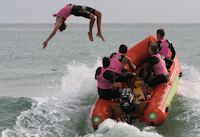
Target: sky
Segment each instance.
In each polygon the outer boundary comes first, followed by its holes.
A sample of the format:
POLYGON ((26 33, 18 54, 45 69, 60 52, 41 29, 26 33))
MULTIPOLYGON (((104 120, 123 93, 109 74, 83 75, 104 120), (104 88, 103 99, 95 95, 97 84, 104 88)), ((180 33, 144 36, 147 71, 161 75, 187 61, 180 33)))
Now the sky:
MULTIPOLYGON (((65 5, 69 3, 77 4, 92 7, 102 12, 103 17, 102 18, 103 23, 200 23, 200 0, 0 0, 0 23, 50 23, 55 22, 55 18, 52 17, 52 14, 55 13, 65 5)), ((83 18, 71 16, 68 20, 68 22, 73 23, 86 23, 89 21, 83 18)))

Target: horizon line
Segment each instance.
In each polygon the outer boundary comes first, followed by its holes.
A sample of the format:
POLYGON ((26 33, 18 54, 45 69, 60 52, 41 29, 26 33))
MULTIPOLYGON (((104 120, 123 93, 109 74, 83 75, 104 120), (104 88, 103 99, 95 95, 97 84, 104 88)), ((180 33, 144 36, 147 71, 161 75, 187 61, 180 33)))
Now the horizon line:
MULTIPOLYGON (((161 23, 163 22, 157 23, 152 23, 154 22, 150 23, 144 23, 146 22, 137 23, 123 23, 109 22, 105 22, 107 23, 103 23, 101 24, 110 25, 108 24, 117 25, 148 25, 159 24, 174 25, 180 24, 187 25, 196 25, 200 24, 200 22, 199 22, 193 23, 195 22, 187 23, 186 22, 180 23, 181 22, 173 23, 161 23)), ((55 24, 53 23, 48 22, 44 23, 30 23, 26 22, 26 23, 21 22, 11 23, 5 23, 1 22, 3 23, 0 22, 0 25, 19 25, 23 24, 32 25, 36 25, 55 24)), ((66 23, 69 24, 74 24, 81 25, 85 25, 87 24, 88 26, 88 23, 76 23, 70 22, 72 23, 66 23)))

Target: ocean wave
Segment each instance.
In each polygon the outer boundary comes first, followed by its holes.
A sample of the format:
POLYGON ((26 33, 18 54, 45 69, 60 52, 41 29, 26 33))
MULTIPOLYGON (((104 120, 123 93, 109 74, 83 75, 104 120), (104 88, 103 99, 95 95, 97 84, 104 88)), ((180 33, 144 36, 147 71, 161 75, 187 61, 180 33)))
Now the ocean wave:
POLYGON ((32 98, 32 107, 28 110, 24 111, 18 116, 13 129, 7 129, 2 132, 2 137, 7 137, 18 136, 16 137, 49 136, 55 137, 57 136, 62 137, 71 136, 75 135, 80 132, 79 129, 82 130, 82 128, 87 128, 87 120, 79 123, 82 119, 88 118, 91 106, 91 102, 95 102, 94 101, 97 95, 96 88, 96 82, 94 79, 94 72, 97 66, 90 68, 85 64, 79 64, 74 62, 66 66, 67 70, 66 71, 66 75, 62 78, 61 83, 61 87, 56 87, 59 85, 55 85, 55 90, 54 95, 51 97, 42 98, 38 97, 36 98, 32 98), (85 127, 81 127, 81 124, 86 125, 85 127))
POLYGON ((61 80, 61 86, 57 85, 50 85, 55 87, 55 91, 53 96, 44 98, 39 97, 37 98, 31 98, 32 102, 32 107, 25 111, 21 112, 17 119, 13 128, 8 128, 2 132, 2 137, 57 137, 78 136, 91 137, 115 137, 128 136, 149 137, 174 136, 169 132, 167 133, 163 131, 167 131, 169 127, 173 129, 178 129, 182 128, 185 132, 178 134, 185 135, 190 135, 194 134, 198 136, 200 127, 200 119, 199 115, 200 111, 198 108, 200 108, 200 104, 198 101, 200 93, 198 92, 200 73, 199 69, 192 66, 183 65, 183 78, 181 82, 178 95, 175 100, 175 103, 172 109, 166 122, 161 126, 159 128, 155 127, 145 127, 142 129, 136 125, 129 125, 125 123, 118 123, 110 119, 106 120, 102 123, 97 131, 93 132, 90 124, 89 113, 97 95, 96 86, 96 82, 94 79, 94 75, 96 67, 100 64, 100 58, 96 64, 96 65, 92 67, 88 67, 87 64, 74 63, 66 65, 66 69, 65 76, 61 80), (185 130, 184 123, 190 126, 185 130))

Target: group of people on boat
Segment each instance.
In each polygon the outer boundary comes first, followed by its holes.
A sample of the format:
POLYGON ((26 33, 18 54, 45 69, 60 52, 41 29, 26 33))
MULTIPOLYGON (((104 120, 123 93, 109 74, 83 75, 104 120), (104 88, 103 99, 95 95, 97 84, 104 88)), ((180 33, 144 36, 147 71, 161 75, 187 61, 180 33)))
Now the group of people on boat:
POLYGON ((169 40, 165 39, 165 33, 164 29, 158 29, 156 33, 156 34, 158 41, 154 43, 150 43, 149 48, 149 52, 151 56, 151 57, 146 60, 147 63, 144 66, 144 70, 146 75, 143 77, 144 81, 149 87, 153 87, 158 85, 162 83, 164 83, 168 81, 168 71, 171 66, 173 62, 174 56, 175 58, 176 53, 172 44, 169 40), (153 76, 152 74, 153 71, 153 76))
POLYGON ((95 78, 98 82, 98 93, 101 98, 108 99, 112 99, 118 97, 119 97, 119 87, 121 86, 121 82, 122 82, 126 83, 129 88, 133 88, 134 79, 135 73, 128 72, 124 67, 125 64, 129 64, 128 65, 132 72, 135 72, 136 68, 136 67, 131 61, 129 57, 127 56, 126 55, 128 48, 126 45, 122 44, 122 46, 121 44, 117 53, 113 53, 109 56, 111 57, 103 57, 102 62, 103 66, 102 67, 98 67, 95 74, 95 78))
MULTIPOLYGON (((98 92, 100 98, 107 99, 111 99, 116 98, 120 96, 119 90, 122 86, 121 82, 122 83, 126 83, 127 87, 133 90, 134 88, 134 83, 136 76, 136 66, 132 63, 131 59, 127 56, 126 55, 128 48, 127 46, 122 44, 119 48, 118 52, 116 53, 111 54, 110 57, 103 57, 102 63, 103 67, 98 67, 96 71, 95 78, 97 80, 98 92), (128 65, 129 71, 126 69, 126 65, 128 65)), ((169 40, 165 39, 165 33, 164 29, 158 29, 156 33, 158 41, 149 44, 149 51, 150 57, 146 59, 144 64, 139 74, 139 76, 144 82, 143 86, 149 88, 154 87, 160 84, 165 83, 168 81, 168 72, 173 62, 174 56, 175 58, 176 53, 172 44, 169 40)))
MULTIPOLYGON (((134 87, 134 83, 136 76, 136 66, 132 62, 130 58, 126 55, 128 48, 126 45, 122 44, 119 48, 118 52, 110 55, 110 57, 103 57, 102 63, 102 67, 98 67, 96 71, 95 78, 98 84, 98 93, 101 98, 108 99, 112 99, 120 96, 118 89, 122 87, 122 83, 126 83, 128 88, 133 89, 134 87), (130 70, 124 69, 127 64, 130 70)), ((165 33, 164 29, 158 29, 156 34, 158 41, 154 43, 149 43, 149 52, 151 56, 147 59, 142 68, 139 75, 144 82, 144 87, 154 87, 160 84, 168 81, 168 71, 172 64, 176 53, 173 46, 171 42, 165 38, 165 33)), ((55 14, 52 15, 57 18, 56 19, 55 25, 53 30, 48 37, 43 43, 43 48, 46 48, 51 38, 56 34, 57 30, 60 30, 61 32, 66 29, 67 26, 65 22, 70 15, 78 16, 90 19, 88 36, 90 41, 93 41, 93 37, 92 30, 97 17, 97 32, 96 36, 100 38, 103 41, 105 41, 101 30, 101 24, 102 14, 97 10, 90 7, 71 4, 67 4, 55 14)))

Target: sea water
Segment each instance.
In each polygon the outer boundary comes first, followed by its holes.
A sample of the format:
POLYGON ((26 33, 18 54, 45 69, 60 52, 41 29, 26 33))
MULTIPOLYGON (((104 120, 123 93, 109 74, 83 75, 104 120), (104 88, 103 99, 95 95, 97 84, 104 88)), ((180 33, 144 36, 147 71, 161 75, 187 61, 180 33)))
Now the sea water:
POLYGON ((59 31, 56 36, 50 41, 47 49, 42 49, 42 44, 53 28, 53 24, 1 24, 0 27, 0 130, 2 137, 77 137, 81 136, 90 137, 135 137, 196 137, 200 136, 200 67, 200 44, 199 40, 200 32, 200 24, 103 24, 102 29, 106 41, 104 43, 96 37, 96 25, 93 32, 94 38, 94 42, 90 42, 87 35, 88 29, 88 25, 80 24, 69 24, 67 30, 61 33, 59 31), (94 79, 95 70, 101 63, 101 58, 117 51, 120 44, 125 44, 130 47, 144 38, 155 33, 157 28, 164 28, 166 32, 166 37, 172 41, 182 65, 183 75, 178 92, 176 96, 168 118, 165 123, 158 127, 150 127, 142 123, 137 122, 133 125, 129 125, 125 123, 118 123, 110 119, 102 123, 97 131, 93 131, 89 117, 90 110, 97 96, 96 83, 94 79))

